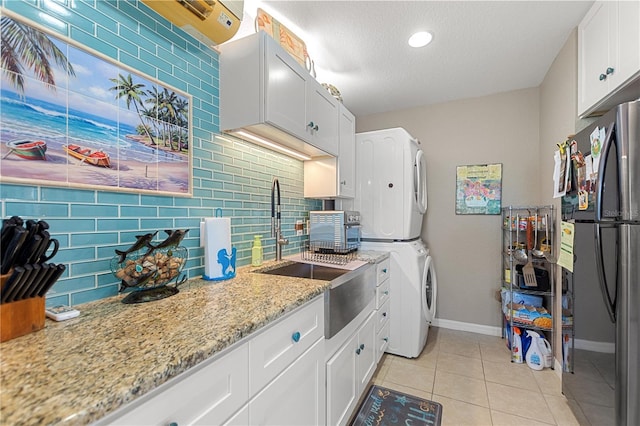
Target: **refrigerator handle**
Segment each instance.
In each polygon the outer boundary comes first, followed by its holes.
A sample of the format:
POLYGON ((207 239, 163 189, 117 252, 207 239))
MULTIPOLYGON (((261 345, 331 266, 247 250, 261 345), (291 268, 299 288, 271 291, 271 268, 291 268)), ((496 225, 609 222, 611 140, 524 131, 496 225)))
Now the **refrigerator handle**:
POLYGON ((603 145, 601 150, 600 169, 598 173, 596 188, 595 221, 598 222, 602 220, 604 184, 604 181, 608 157, 613 139, 615 122, 611 122, 608 127, 603 145))
POLYGON ((603 251, 601 233, 601 223, 594 223, 595 245, 595 253, 598 276, 598 280, 605 305, 612 323, 616 323, 616 298, 612 301, 609 293, 604 266, 603 251))

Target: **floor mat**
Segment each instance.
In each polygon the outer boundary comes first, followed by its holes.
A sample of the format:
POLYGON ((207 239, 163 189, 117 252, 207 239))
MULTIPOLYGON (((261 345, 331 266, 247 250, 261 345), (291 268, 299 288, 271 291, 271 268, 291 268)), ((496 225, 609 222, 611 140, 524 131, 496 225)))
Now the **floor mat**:
POLYGON ((353 426, 380 426, 412 424, 416 425, 441 426, 442 404, 427 400, 376 385, 372 385, 368 392, 351 424, 353 426))

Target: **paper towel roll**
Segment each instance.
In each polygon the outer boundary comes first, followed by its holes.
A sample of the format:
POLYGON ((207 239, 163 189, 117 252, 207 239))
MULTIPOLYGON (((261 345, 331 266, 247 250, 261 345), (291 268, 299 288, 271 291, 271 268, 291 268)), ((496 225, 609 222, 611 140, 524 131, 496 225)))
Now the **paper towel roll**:
POLYGON ((205 270, 204 279, 209 280, 219 280, 229 278, 235 275, 235 255, 231 266, 231 258, 233 251, 231 245, 231 233, 230 218, 214 217, 210 218, 205 218, 201 225, 201 240, 205 250, 205 270), (230 262, 224 262, 225 256, 230 262), (220 262, 222 256, 223 263, 220 262))

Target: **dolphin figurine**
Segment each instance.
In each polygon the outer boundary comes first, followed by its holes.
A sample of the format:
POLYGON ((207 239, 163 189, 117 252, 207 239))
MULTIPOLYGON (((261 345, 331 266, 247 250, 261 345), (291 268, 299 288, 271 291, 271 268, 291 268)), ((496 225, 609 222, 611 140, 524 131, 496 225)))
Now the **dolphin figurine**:
POLYGON ((144 247, 152 247, 150 243, 157 233, 157 231, 153 233, 149 233, 142 235, 136 236, 136 241, 131 247, 124 251, 119 250, 115 249, 115 253, 120 256, 118 262, 121 263, 125 260, 127 255, 140 249, 144 247))
POLYGON ((148 255, 155 250, 163 248, 175 246, 178 246, 190 229, 186 229, 184 230, 174 230, 176 231, 168 230, 164 230, 169 236, 163 241, 155 246, 149 244, 150 248, 146 255, 148 255))

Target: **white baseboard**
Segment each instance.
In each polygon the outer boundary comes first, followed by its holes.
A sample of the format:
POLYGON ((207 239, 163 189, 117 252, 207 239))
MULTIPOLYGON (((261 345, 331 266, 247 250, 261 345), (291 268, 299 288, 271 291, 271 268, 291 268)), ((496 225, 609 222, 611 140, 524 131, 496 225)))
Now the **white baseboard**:
POLYGON ((574 339, 574 348, 596 352, 607 353, 615 353, 615 343, 600 342, 584 340, 580 339, 574 339))
POLYGON ((476 333, 500 337, 502 336, 502 331, 501 327, 489 326, 450 320, 445 319, 441 319, 435 318, 432 322, 432 326, 443 328, 476 333))

